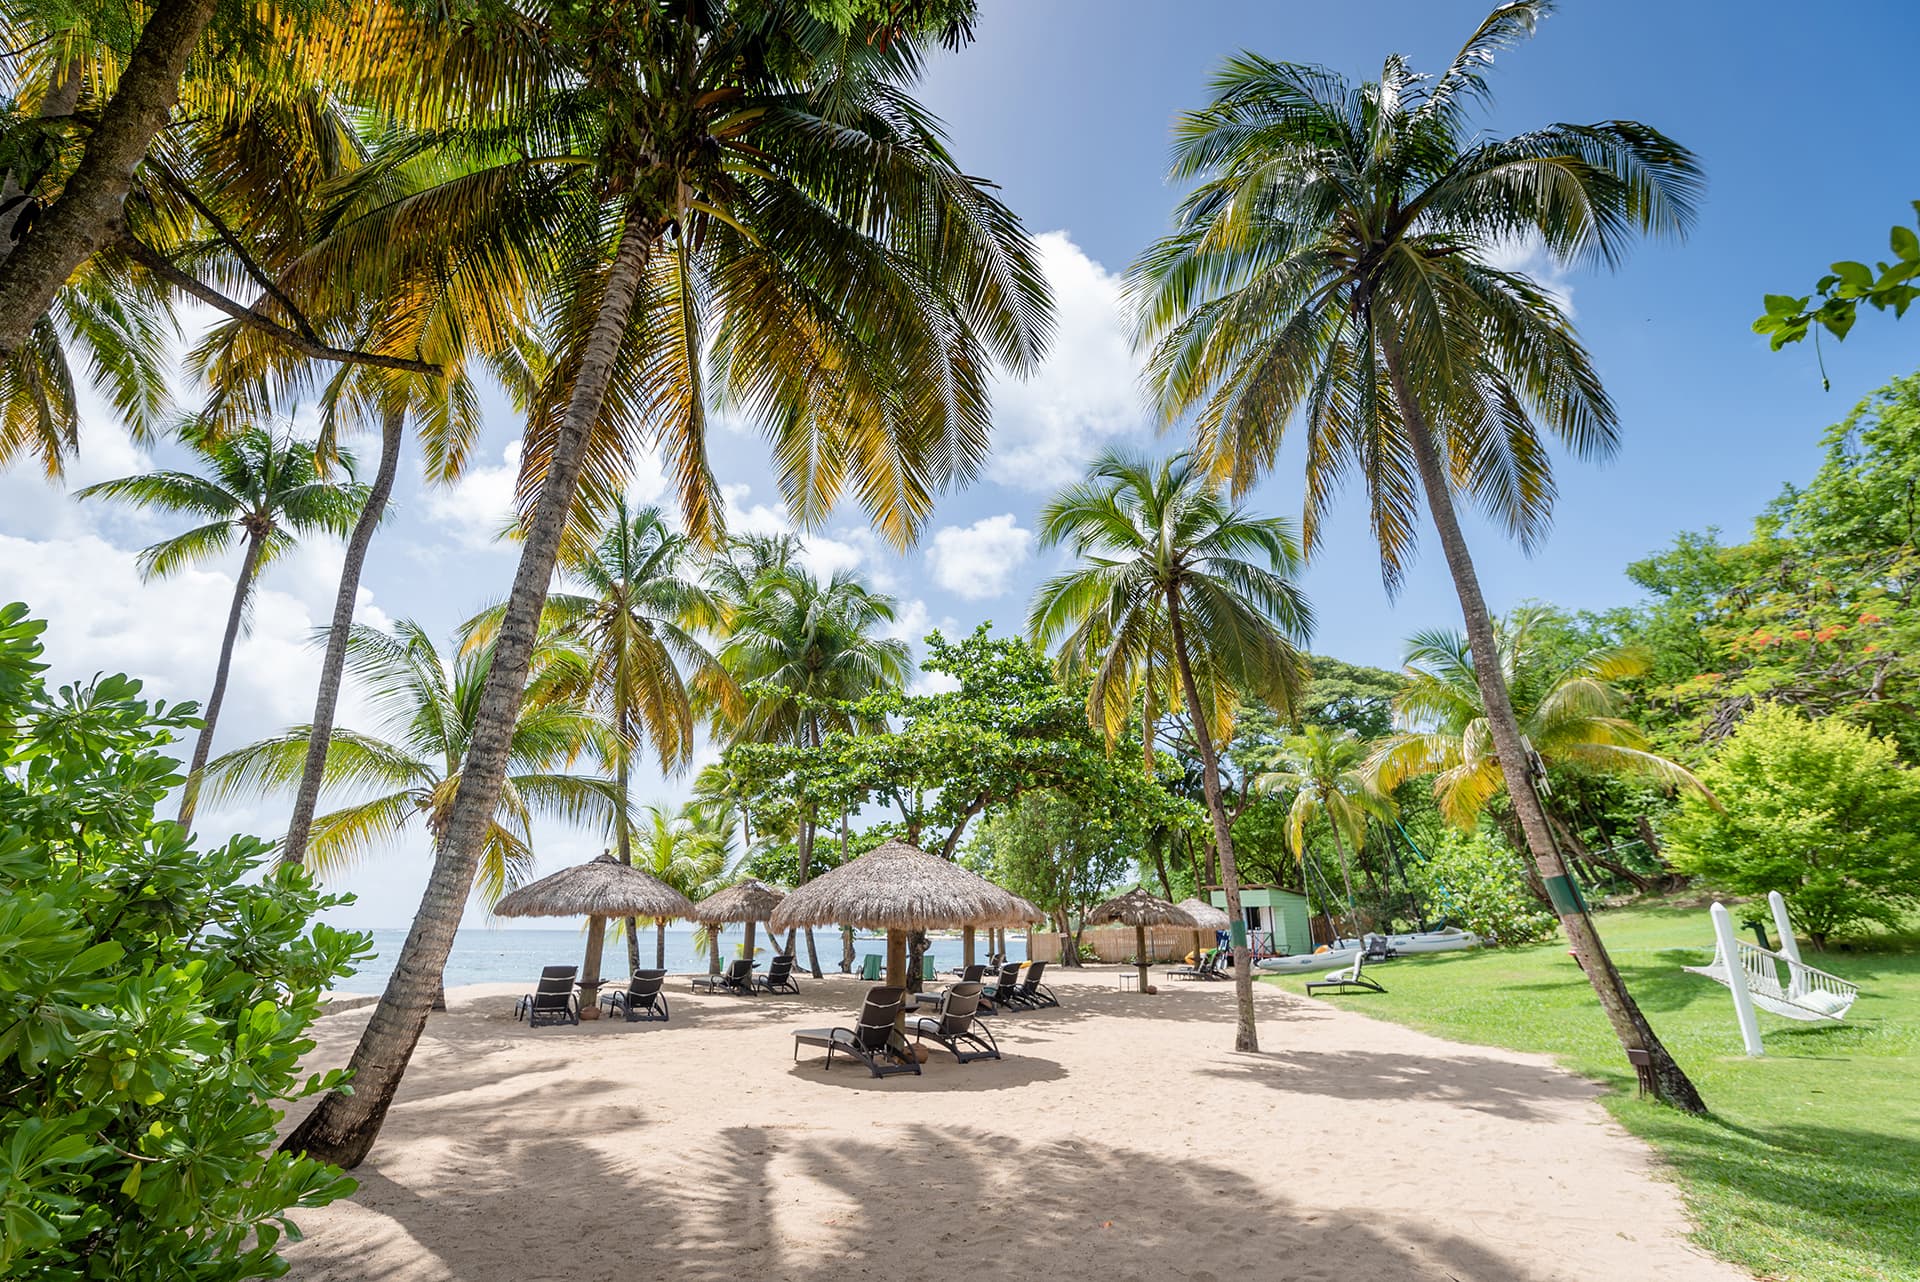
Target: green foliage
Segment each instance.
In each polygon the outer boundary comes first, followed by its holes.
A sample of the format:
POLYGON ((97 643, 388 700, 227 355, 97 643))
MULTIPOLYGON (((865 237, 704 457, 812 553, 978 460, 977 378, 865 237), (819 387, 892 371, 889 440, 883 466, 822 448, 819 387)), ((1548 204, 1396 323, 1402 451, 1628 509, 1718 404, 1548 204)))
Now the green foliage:
POLYGON ((1830 935, 1870 923, 1891 927, 1920 902, 1920 771, 1902 764, 1892 743, 1836 719, 1810 721, 1779 705, 1767 705, 1751 713, 1700 774, 1720 799, 1724 811, 1690 799, 1666 823, 1669 856, 1676 866, 1741 895, 1784 894, 1795 926, 1823 948, 1830 935))
POLYGON ((1492 945, 1511 947, 1535 943, 1551 937, 1557 928, 1557 918, 1540 904, 1525 885, 1521 858, 1498 837, 1482 829, 1465 832, 1447 828, 1425 849, 1426 858, 1408 860, 1405 873, 1414 891, 1436 914, 1444 913, 1454 925, 1472 931, 1492 945))
MULTIPOLYGON (((1894 262, 1879 261, 1873 268, 1856 261, 1833 262, 1830 273, 1816 283, 1814 295, 1798 296, 1769 294, 1764 297, 1765 313, 1751 324, 1755 333, 1769 335, 1772 349, 1777 351, 1787 344, 1804 340, 1816 322, 1839 340, 1844 340, 1857 318, 1858 308, 1863 300, 1882 312, 1890 309, 1900 318, 1920 293, 1913 281, 1920 273, 1920 239, 1913 228, 1897 224, 1890 229, 1889 242, 1894 262)), ((1914 201, 1913 208, 1920 221, 1920 201, 1914 201)))
POLYGON ((351 1191, 354 1183, 332 1167, 274 1150, 277 1103, 338 1085, 339 1071, 301 1081, 299 1066, 322 995, 370 943, 313 921, 319 910, 345 901, 319 895, 299 868, 259 875, 271 848, 242 836, 210 851, 193 851, 179 826, 155 819, 155 809, 182 778, 165 747, 196 724, 192 705, 149 704, 136 681, 113 675, 48 694, 39 678, 39 625, 17 604, 0 609, 0 1278, 238 1279, 282 1274, 277 1246, 295 1227, 285 1214, 294 1207, 323 1205, 351 1191))
POLYGON ((1653 594, 1647 606, 1607 616, 1608 625, 1656 655, 1648 690, 1668 742, 1680 748, 1722 738, 1760 701, 1786 702, 1815 717, 1838 716, 1896 741, 1909 761, 1920 757, 1920 600, 1920 547, 1915 543, 1920 481, 1920 375, 1892 381, 1826 432, 1823 466, 1804 488, 1790 487, 1771 505, 1747 543, 1724 545, 1715 535, 1683 535, 1665 552, 1629 567, 1630 577, 1653 594))
POLYGON ((1032 791, 992 813, 971 846, 971 859, 986 875, 1054 915, 1078 921, 1107 891, 1132 875, 1139 833, 1117 824, 1113 815, 1090 811, 1056 792, 1032 791))

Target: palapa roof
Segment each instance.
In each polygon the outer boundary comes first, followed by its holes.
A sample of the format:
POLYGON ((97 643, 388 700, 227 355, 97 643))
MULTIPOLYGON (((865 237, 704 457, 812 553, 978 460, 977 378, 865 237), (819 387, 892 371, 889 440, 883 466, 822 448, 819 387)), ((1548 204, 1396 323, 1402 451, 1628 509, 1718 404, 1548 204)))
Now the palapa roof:
POLYGON ((679 891, 641 869, 620 863, 607 853, 590 862, 562 870, 512 891, 495 906, 494 913, 500 916, 582 916, 672 918, 687 917, 694 907, 679 891))
POLYGON ((784 893, 756 879, 748 878, 695 903, 692 915, 694 920, 711 924, 765 921, 785 898, 784 893))
POLYGON ((1170 902, 1150 895, 1143 889, 1137 888, 1122 895, 1111 898, 1096 906, 1087 913, 1085 920, 1090 923, 1113 922, 1136 926, 1167 925, 1197 929, 1194 919, 1182 908, 1170 902))
POLYGON ((1206 930, 1224 930, 1230 926, 1230 919, 1225 911, 1195 897, 1190 897, 1179 902, 1177 906, 1186 912, 1194 921, 1196 928, 1206 930))
POLYGON ((970 926, 1021 926, 1040 917, 1033 905, 967 869, 898 840, 890 841, 790 892, 769 920, 770 928, 780 932, 795 927, 847 924, 871 929, 908 930, 970 926))

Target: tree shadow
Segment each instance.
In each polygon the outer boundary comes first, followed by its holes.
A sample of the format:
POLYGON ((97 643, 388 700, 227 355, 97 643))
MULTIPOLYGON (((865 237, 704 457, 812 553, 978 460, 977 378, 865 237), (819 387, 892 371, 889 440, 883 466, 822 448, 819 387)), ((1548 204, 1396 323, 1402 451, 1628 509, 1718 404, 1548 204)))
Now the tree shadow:
POLYGON ((1601 1087, 1557 1069, 1468 1054, 1410 1057, 1348 1051, 1293 1050, 1235 1055, 1230 1062, 1199 1071, 1224 1080, 1250 1080, 1276 1091, 1351 1101, 1389 1102, 1414 1099, 1441 1102, 1520 1121, 1540 1121, 1548 1115, 1539 1107, 1542 1103, 1585 1102, 1600 1096, 1601 1087))

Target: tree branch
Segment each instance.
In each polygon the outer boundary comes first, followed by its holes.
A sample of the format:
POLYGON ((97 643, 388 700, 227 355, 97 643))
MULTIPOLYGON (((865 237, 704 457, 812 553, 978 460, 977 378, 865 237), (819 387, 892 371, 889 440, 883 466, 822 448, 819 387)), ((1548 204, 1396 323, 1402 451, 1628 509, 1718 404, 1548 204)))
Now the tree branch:
POLYGON ((440 367, 424 361, 333 347, 302 335, 291 328, 231 299, 180 268, 163 254, 128 233, 121 242, 132 259, 163 280, 234 319, 272 335, 292 349, 311 358, 345 364, 355 364, 438 377, 445 375, 440 367))
POLYGON ((245 271, 289 316, 296 331, 308 341, 318 343, 319 336, 303 313, 268 274, 254 260, 228 225, 184 182, 163 166, 156 166, 163 178, 214 230, 220 239, 236 257, 245 271))

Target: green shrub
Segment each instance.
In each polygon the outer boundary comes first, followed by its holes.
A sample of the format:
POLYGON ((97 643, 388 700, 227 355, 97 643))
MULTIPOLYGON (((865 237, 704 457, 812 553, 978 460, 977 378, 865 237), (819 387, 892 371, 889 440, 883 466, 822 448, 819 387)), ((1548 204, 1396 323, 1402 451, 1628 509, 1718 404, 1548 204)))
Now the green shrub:
POLYGON ((1489 944, 1506 947, 1536 943, 1553 936, 1558 921, 1528 890, 1519 856, 1493 834, 1483 831, 1462 832, 1448 828, 1428 850, 1426 859, 1408 861, 1408 882, 1431 911, 1444 913, 1452 924, 1474 932, 1489 944))
POLYGON ((1716 795, 1723 810, 1691 797, 1665 823, 1667 855, 1675 867, 1739 895, 1784 894, 1794 926, 1822 949, 1831 935, 1868 923, 1897 927, 1906 909, 1920 903, 1920 772, 1901 764, 1894 743, 1837 719, 1810 721, 1779 705, 1766 705, 1751 713, 1699 774, 1716 795))
POLYGON ((277 1103, 331 1087, 339 1073, 300 1081, 299 1064, 322 992, 368 949, 368 940, 311 922, 316 912, 341 900, 320 896, 298 868, 259 875, 271 848, 244 836, 206 853, 192 851, 182 830, 154 813, 181 775, 162 749, 194 724, 192 706, 149 705, 135 680, 115 675, 48 693, 38 675, 41 625, 12 604, 0 609, 0 1279, 239 1279, 283 1274, 276 1244, 293 1230, 289 1208, 320 1205, 351 1191, 354 1183, 330 1166, 274 1151, 277 1103))

